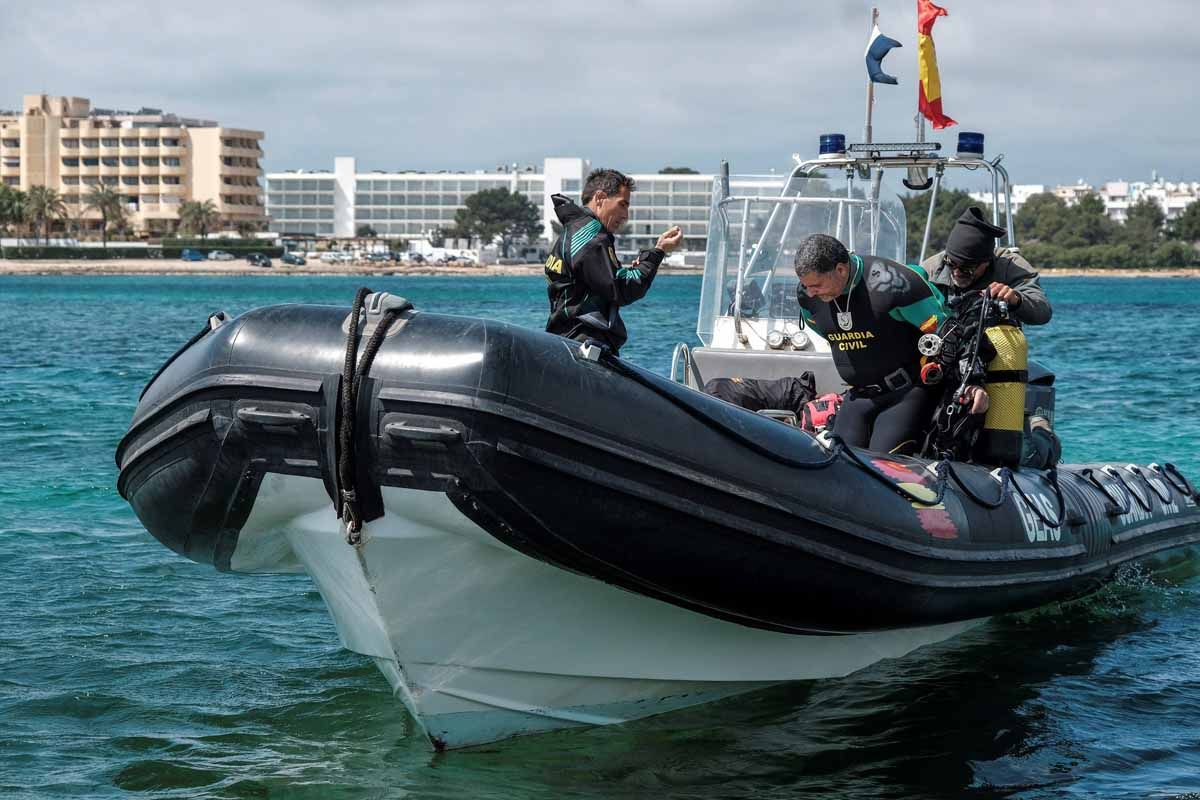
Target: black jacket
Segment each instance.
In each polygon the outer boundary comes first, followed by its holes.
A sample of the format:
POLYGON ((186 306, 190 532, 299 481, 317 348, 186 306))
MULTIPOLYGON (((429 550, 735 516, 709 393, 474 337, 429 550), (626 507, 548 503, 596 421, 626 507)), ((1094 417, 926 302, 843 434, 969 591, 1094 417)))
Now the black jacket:
POLYGON ((590 338, 607 344, 616 354, 628 338, 618 309, 642 298, 649 289, 665 254, 659 249, 642 251, 630 267, 623 267, 615 254, 613 233, 607 230, 589 209, 581 207, 565 196, 556 194, 551 198, 563 229, 553 246, 545 267, 550 308, 546 331, 581 341, 590 338))

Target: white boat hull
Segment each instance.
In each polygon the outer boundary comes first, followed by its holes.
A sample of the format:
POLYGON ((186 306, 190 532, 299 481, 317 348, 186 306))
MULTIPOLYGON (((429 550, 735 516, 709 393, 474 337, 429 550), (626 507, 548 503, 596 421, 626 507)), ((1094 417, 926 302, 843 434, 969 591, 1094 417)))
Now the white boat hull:
POLYGON ((619 723, 750 691, 786 681, 837 677, 955 635, 981 622, 977 620, 912 629, 839 636, 805 636, 764 631, 705 616, 542 563, 500 543, 460 513, 443 493, 384 487, 385 516, 367 525, 359 547, 348 546, 320 480, 268 473, 230 564, 239 572, 309 572, 330 609, 344 647, 372 657, 435 747, 457 748, 562 728, 619 723))

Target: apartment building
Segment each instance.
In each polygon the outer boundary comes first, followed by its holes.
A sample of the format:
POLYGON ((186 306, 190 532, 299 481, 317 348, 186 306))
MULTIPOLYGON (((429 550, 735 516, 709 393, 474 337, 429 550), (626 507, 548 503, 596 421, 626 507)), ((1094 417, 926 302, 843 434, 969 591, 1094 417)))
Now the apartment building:
MULTIPOLYGON (((552 240, 555 218, 551 195, 560 193, 579 200, 583 182, 591 166, 587 160, 574 157, 546 157, 540 165, 503 165, 492 170, 462 171, 387 171, 359 172, 354 157, 338 157, 332 170, 278 172, 267 174, 267 209, 270 219, 270 230, 285 235, 351 237, 364 224, 381 236, 413 240, 428 239, 435 230, 449 230, 455 226, 455 214, 469 196, 485 189, 504 188, 524 194, 541 209, 545 239, 552 240)), ((703 253, 706 242, 713 174, 631 174, 637 185, 629 223, 617 241, 619 252, 630 253, 653 246, 659 234, 673 223, 684 228, 684 247, 688 252, 703 253)))
POLYGON ((260 180, 263 132, 225 127, 214 121, 181 117, 152 108, 128 111, 93 108, 87 98, 25 95, 21 112, 0 112, 0 181, 25 191, 40 184, 58 190, 68 210, 69 222, 88 228, 99 225, 99 214, 83 206, 90 187, 101 183, 113 187, 124 199, 130 222, 135 230, 157 235, 172 231, 178 223, 180 205, 187 200, 214 202, 223 226, 234 227, 246 222, 264 228, 267 219, 260 180))

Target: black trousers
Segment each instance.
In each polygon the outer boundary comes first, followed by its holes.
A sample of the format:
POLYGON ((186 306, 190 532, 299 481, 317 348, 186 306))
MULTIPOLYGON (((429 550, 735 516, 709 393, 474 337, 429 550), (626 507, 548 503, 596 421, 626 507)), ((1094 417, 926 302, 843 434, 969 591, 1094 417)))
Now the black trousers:
POLYGON ((834 430, 848 445, 866 448, 876 452, 916 452, 941 395, 940 387, 931 388, 918 384, 872 397, 858 397, 852 390, 847 393, 834 424, 834 430))

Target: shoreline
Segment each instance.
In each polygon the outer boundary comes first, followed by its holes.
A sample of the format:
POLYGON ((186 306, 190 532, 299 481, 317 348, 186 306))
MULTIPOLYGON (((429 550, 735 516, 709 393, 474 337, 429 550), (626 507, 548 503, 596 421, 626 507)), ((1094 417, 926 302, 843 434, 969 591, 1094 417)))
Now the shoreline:
MULTIPOLYGON (((467 276, 486 277, 509 276, 542 276, 543 265, 440 266, 407 264, 375 265, 349 265, 340 269, 323 263, 307 264, 303 266, 277 264, 269 268, 255 267, 242 261, 224 262, 187 262, 157 259, 121 259, 88 261, 26 260, 0 259, 0 275, 159 276, 259 276, 267 275, 348 276, 467 276)), ((1041 277, 1174 278, 1200 278, 1200 268, 1128 269, 1055 268, 1040 270, 1041 277)), ((658 273, 664 275, 703 275, 702 268, 663 267, 658 273)))

